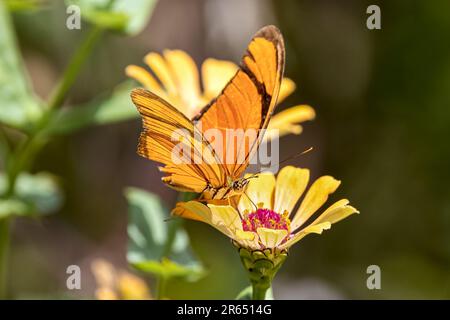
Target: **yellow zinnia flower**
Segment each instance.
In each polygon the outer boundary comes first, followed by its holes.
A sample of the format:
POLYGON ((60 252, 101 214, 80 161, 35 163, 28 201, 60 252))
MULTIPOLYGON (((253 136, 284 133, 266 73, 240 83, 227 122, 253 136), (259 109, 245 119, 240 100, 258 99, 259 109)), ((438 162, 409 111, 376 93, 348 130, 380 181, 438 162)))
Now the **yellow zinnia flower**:
POLYGON ((324 205, 328 198, 340 185, 339 181, 330 176, 323 176, 317 179, 309 188, 295 213, 292 213, 298 201, 305 191, 309 182, 310 170, 287 166, 280 171, 277 177, 271 172, 257 174, 256 178, 250 179, 246 192, 240 198, 236 206, 211 204, 205 205, 196 201, 182 202, 177 204, 172 214, 201 221, 209 224, 230 238, 239 249, 241 259, 250 276, 256 298, 261 299, 269 287, 274 276, 286 258, 288 249, 307 235, 312 233, 321 234, 323 230, 330 229, 331 225, 359 211, 349 205, 349 201, 345 199, 337 201, 322 212, 316 219, 309 223, 313 215, 324 205))
POLYGON ((95 292, 95 296, 99 300, 147 300, 151 299, 150 290, 145 281, 135 275, 123 270, 118 270, 109 262, 103 259, 97 259, 92 262, 91 267, 92 271, 97 283, 97 288, 95 292))
POLYGON ((186 216, 193 219, 208 223, 232 239, 239 246, 254 250, 275 249, 286 250, 311 232, 321 234, 323 230, 327 230, 335 223, 359 211, 350 205, 347 199, 337 201, 321 213, 312 223, 305 225, 317 210, 323 206, 329 197, 340 185, 339 181, 330 176, 322 176, 315 181, 306 193, 297 210, 293 215, 292 211, 305 190, 309 181, 309 170, 286 165, 279 173, 277 177, 271 172, 257 174, 257 178, 251 179, 245 192, 240 198, 236 208, 229 205, 217 205, 211 204, 205 205, 197 201, 180 202, 174 210, 175 215, 186 216))
MULTIPOLYGON (((153 52, 146 55, 144 61, 151 70, 154 76, 147 69, 134 65, 129 65, 126 69, 126 74, 139 82, 146 88, 169 102, 191 120, 207 104, 219 94, 238 69, 237 65, 229 61, 209 58, 204 61, 201 67, 202 88, 201 90, 199 71, 193 59, 185 52, 181 50, 164 50, 163 55, 153 52)), ((307 105, 296 105, 274 115, 269 124, 266 138, 272 138, 277 131, 279 137, 290 133, 299 135, 303 129, 299 123, 314 119, 315 115, 314 109, 307 105)), ((282 81, 277 103, 280 103, 294 91, 296 86, 291 79, 285 77, 282 81)))

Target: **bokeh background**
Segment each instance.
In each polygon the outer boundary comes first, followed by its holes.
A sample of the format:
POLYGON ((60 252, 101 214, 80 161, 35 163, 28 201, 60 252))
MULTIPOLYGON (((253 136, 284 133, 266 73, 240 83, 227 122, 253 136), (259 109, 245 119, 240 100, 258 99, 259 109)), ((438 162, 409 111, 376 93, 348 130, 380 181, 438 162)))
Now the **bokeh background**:
MULTIPOLYGON (((292 249, 289 258, 274 282, 274 297, 291 299, 314 298, 360 299, 403 298, 450 298, 450 149, 447 144, 450 134, 450 4, 446 1, 362 1, 288 0, 278 1, 256 0, 164 0, 158 2, 148 26, 138 36, 130 38, 107 34, 97 46, 70 94, 67 104, 81 104, 100 94, 106 94, 125 79, 124 68, 129 64, 143 65, 142 58, 146 53, 167 48, 184 50, 190 53, 198 64, 209 57, 238 61, 251 35, 263 25, 275 24, 283 31, 287 49, 286 75, 297 83, 298 89, 280 108, 299 103, 311 104, 317 112, 316 120, 306 124, 302 135, 284 137, 281 141, 281 160, 311 145, 314 151, 289 163, 310 168, 314 177, 329 173, 344 182, 333 198, 348 197, 361 213, 336 225, 321 236, 309 236, 292 249), (366 9, 372 3, 381 7, 382 30, 366 29, 366 9), (368 290, 366 268, 373 264, 381 266, 382 290, 368 290)), ((170 207, 174 204, 177 194, 162 185, 156 165, 138 156, 135 151, 141 122, 136 119, 115 124, 90 128, 53 140, 40 154, 33 170, 52 172, 59 176, 66 199, 58 213, 41 219, 16 219, 13 230, 9 285, 12 295, 17 298, 93 297, 95 283, 90 270, 91 259, 103 257, 126 270, 127 206, 122 190, 127 186, 136 186, 159 194, 170 207), (66 290, 66 266, 80 264, 82 272, 82 291, 66 290)), ((34 12, 17 12, 13 16, 20 48, 35 89, 41 97, 46 98, 77 45, 89 26, 83 21, 81 30, 68 30, 65 26, 67 15, 62 1, 50 1, 45 9, 34 12)), ((208 275, 197 283, 171 282, 168 289, 169 298, 233 298, 248 283, 235 249, 225 237, 206 225, 193 222, 185 222, 195 252, 209 270, 208 275)))

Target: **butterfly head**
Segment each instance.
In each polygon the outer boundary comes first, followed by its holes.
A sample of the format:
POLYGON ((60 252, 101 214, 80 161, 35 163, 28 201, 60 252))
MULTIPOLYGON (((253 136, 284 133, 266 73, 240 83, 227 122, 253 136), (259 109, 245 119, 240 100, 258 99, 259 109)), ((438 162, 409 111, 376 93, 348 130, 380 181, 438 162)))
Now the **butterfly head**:
POLYGON ((240 194, 244 192, 245 188, 248 184, 249 181, 246 179, 240 179, 233 181, 230 186, 232 190, 233 190, 235 194, 240 194))
POLYGON ((230 182, 229 186, 233 191, 234 194, 243 194, 248 184, 252 178, 257 178, 257 175, 253 175, 248 177, 235 180, 230 182))

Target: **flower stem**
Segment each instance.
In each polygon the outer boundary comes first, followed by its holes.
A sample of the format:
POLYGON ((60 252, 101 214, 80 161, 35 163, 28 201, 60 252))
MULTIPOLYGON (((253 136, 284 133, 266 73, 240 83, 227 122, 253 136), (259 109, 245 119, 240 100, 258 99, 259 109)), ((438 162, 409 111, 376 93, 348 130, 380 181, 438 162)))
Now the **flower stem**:
POLYGON ((177 234, 177 232, 180 228, 182 224, 182 220, 180 219, 176 219, 172 221, 171 220, 168 230, 167 238, 163 248, 163 252, 162 256, 168 258, 170 255, 172 251, 174 242, 177 234))
POLYGON ((4 218, 0 220, 0 299, 4 299, 7 298, 7 279, 8 281, 7 270, 8 256, 10 240, 10 218, 4 218))
POLYGON ((161 275, 161 276, 158 277, 157 282, 157 288, 156 299, 159 300, 164 299, 165 295, 167 281, 166 277, 161 275))
POLYGON ((269 289, 271 289, 271 285, 270 283, 267 285, 261 285, 258 283, 252 283, 252 300, 266 300, 266 297, 269 289))
POLYGON ((252 251, 251 249, 240 247, 239 250, 239 254, 244 267, 247 271, 252 288, 252 300, 258 300, 273 299, 273 295, 271 290, 271 286, 273 279, 287 257, 287 251, 275 249, 256 250, 252 251))
POLYGON ((90 54, 95 44, 99 38, 102 33, 103 29, 95 25, 92 30, 88 34, 84 40, 70 60, 69 64, 65 70, 61 80, 55 89, 53 94, 49 100, 48 107, 49 110, 52 110, 58 107, 63 103, 67 93, 72 86, 80 70, 82 65, 90 54))
POLYGON ((8 187, 4 197, 10 197, 14 195, 15 187, 17 180, 18 176, 20 172, 27 168, 28 164, 32 162, 36 153, 45 145, 46 140, 45 136, 41 133, 36 133, 36 134, 28 138, 20 145, 17 148, 12 156, 13 157, 10 162, 11 164, 8 169, 8 187))

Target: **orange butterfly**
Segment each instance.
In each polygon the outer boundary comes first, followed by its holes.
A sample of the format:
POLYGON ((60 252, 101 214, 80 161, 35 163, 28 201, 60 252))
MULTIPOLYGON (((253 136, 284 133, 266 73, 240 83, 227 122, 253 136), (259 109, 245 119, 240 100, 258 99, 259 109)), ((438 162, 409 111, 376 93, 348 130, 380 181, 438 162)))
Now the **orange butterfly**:
POLYGON ((242 59, 240 68, 218 96, 200 111, 193 119, 189 119, 174 107, 158 96, 144 89, 138 88, 131 91, 131 97, 143 119, 143 131, 140 136, 138 148, 139 155, 166 165, 159 169, 168 175, 161 179, 170 187, 180 191, 200 193, 202 198, 208 200, 221 200, 241 193, 249 180, 241 177, 248 166, 251 158, 257 150, 275 107, 284 71, 284 43, 280 31, 275 26, 266 26, 257 32, 252 39, 242 59))

